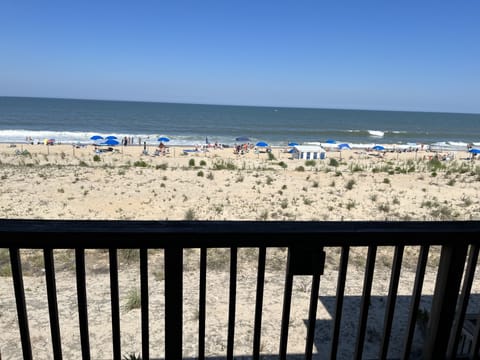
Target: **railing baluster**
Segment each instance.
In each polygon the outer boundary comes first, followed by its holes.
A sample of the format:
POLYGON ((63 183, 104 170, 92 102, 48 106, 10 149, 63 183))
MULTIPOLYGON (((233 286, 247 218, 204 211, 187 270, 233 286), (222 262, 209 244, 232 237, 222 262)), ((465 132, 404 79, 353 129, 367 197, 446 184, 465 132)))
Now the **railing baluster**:
POLYGON ((88 318, 87 303, 85 271, 85 249, 81 248, 76 248, 75 251, 76 273, 77 293, 79 317, 80 334, 81 342, 82 360, 89 360, 90 358, 89 332, 88 327, 88 318))
POLYGON ((368 251, 365 274, 364 280, 364 284, 361 303, 360 310, 359 327, 356 342, 354 359, 361 359, 362 357, 367 323, 368 317, 368 311, 370 303, 371 292, 373 276, 374 272, 377 247, 376 245, 368 246, 368 251))
POLYGON ((10 255, 11 267, 15 296, 21 340, 23 357, 25 360, 32 359, 32 351, 30 339, 28 319, 23 281, 22 269, 20 257, 20 253, 18 248, 9 248, 10 255))
POLYGON ((109 251, 110 275, 111 304, 112 328, 112 334, 113 356, 114 359, 121 359, 121 345, 120 318, 119 299, 118 276, 118 267, 117 248, 110 248, 109 251))
POLYGON ((281 360, 286 360, 287 347, 288 341, 289 322, 290 316, 291 300, 293 281, 293 273, 290 272, 290 263, 291 251, 289 247, 288 251, 286 271, 286 275, 284 293, 283 305, 282 318, 280 340, 279 354, 281 360))
POLYGON ((387 358, 388 354, 388 350, 392 326, 393 318, 396 302, 400 275, 402 264, 404 249, 404 245, 400 245, 395 247, 394 259, 393 259, 391 276, 390 281, 389 295, 387 300, 385 316, 383 336, 381 345, 380 350, 380 354, 379 358, 383 359, 387 358))
POLYGON ((149 314, 148 273, 148 248, 140 248, 140 260, 141 294, 141 316, 142 338, 142 359, 149 360, 149 314))
POLYGON ((206 309, 206 276, 207 256, 207 252, 205 247, 200 248, 200 268, 199 291, 199 334, 198 359, 203 360, 205 357, 205 331, 206 309))
POLYGON ((416 269, 416 273, 414 287, 410 306, 408 326, 407 335, 405 341, 402 359, 406 360, 410 358, 410 354, 414 335, 418 309, 420 303, 422 292, 425 273, 428 257, 429 249, 429 245, 424 245, 420 247, 420 251, 417 265, 416 269))
POLYGON ((320 274, 316 274, 312 276, 312 285, 311 290, 309 311, 308 324, 306 344, 305 353, 305 360, 311 360, 312 358, 313 347, 315 331, 316 320, 317 308, 319 299, 318 298, 319 292, 320 278, 320 274))
POLYGON ((260 356, 261 335, 262 315, 263 308, 264 288, 265 271, 266 253, 266 247, 260 247, 258 257, 257 280, 256 294, 255 317, 254 327, 253 346, 253 360, 259 360, 260 356))
POLYGON ((427 336, 424 348, 424 359, 439 359, 445 356, 452 327, 458 299, 458 294, 463 275, 464 268, 468 249, 468 245, 461 245, 450 244, 442 246, 440 260, 432 303, 431 314, 427 336))
POLYGON ((237 250, 236 246, 231 248, 230 263, 230 283, 229 304, 228 327, 227 350, 227 359, 233 360, 234 340, 235 321, 236 299, 236 293, 237 271, 237 250))
POLYGON ((337 359, 338 346, 339 340, 340 328, 343 308, 344 292, 346 280, 349 254, 350 246, 343 246, 341 253, 340 266, 337 284, 336 299, 336 305, 334 317, 334 325, 332 337, 332 344, 330 356, 330 359, 333 360, 337 359))
POLYGON ((181 246, 176 246, 173 244, 166 247, 164 252, 165 264, 165 360, 177 360, 182 358, 183 320, 182 322, 183 314, 183 250, 181 246))
POLYGON ((61 360, 62 358, 61 338, 59 324, 58 307, 55 274, 55 270, 53 254, 53 249, 43 249, 44 256, 45 272, 46 283, 49 312, 50 326, 52 341, 53 352, 55 360, 61 360))
POLYGON ((467 309, 476 268, 479 252, 479 245, 472 245, 470 251, 467 269, 466 268, 465 278, 459 302, 460 306, 457 312, 456 319, 453 326, 452 333, 447 351, 447 358, 453 358, 456 356, 461 335, 463 325, 465 318, 466 309, 467 309))

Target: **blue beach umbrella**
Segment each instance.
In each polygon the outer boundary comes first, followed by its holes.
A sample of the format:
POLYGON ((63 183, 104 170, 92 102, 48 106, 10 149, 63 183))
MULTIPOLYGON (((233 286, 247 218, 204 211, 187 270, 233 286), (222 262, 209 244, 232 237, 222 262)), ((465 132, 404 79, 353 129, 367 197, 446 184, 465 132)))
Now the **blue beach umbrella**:
POLYGON ((378 151, 382 151, 386 149, 382 146, 380 145, 375 145, 372 149, 378 151))
POLYGON ((90 136, 90 140, 95 140, 93 141, 99 140, 103 140, 103 137, 99 135, 95 135, 91 137, 90 136))
POLYGON ((336 141, 332 139, 328 139, 327 141, 326 139, 326 143, 331 144, 336 144, 336 141))
POLYGON ((287 144, 289 145, 287 146, 292 147, 300 145, 299 144, 295 142, 291 142, 287 144))
POLYGON ((107 140, 101 143, 100 144, 100 145, 104 145, 113 146, 119 145, 119 141, 118 141, 114 139, 105 139, 107 140))
POLYGON ((258 143, 257 141, 256 146, 261 147, 267 147, 269 146, 268 143, 261 141, 259 142, 258 143))
POLYGON ((473 148, 468 151, 473 154, 478 154, 480 153, 480 149, 476 148, 473 148))
POLYGON ((108 136, 104 138, 108 140, 114 139, 112 140, 117 140, 117 137, 112 135, 108 136))
POLYGON ((338 145, 339 150, 347 149, 351 150, 351 148, 349 144, 347 143, 343 143, 338 145))
POLYGON ((157 141, 164 142, 169 142, 170 140, 168 137, 164 136, 160 136, 157 140, 157 141))

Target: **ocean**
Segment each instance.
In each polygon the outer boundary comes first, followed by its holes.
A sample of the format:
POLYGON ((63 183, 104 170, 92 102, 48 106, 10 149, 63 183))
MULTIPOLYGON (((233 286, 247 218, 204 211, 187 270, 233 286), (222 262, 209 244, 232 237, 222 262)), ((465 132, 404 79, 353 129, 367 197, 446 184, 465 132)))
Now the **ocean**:
POLYGON ((433 144, 464 148, 469 144, 480 145, 480 114, 391 111, 325 109, 276 107, 240 106, 142 102, 14 97, 0 97, 0 142, 23 142, 30 138, 35 142, 51 139, 58 143, 91 143, 90 137, 94 135, 124 137, 132 137, 141 143, 156 144, 159 136, 168 136, 170 145, 187 145, 204 144, 206 140, 227 145, 234 145, 237 137, 248 137, 252 143, 263 141, 272 146, 283 146, 292 141, 300 144, 333 141, 359 146, 377 144, 433 144))

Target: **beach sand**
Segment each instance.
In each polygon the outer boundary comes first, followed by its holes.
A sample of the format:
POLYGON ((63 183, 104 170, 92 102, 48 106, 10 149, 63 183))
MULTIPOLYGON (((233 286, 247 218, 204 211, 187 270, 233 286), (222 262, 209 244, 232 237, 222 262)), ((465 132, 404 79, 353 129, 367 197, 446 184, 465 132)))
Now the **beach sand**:
MULTIPOLYGON (((307 165, 305 160, 290 160, 290 154, 276 148, 272 153, 276 160, 269 160, 266 153, 256 154, 252 151, 244 155, 235 155, 232 148, 212 149, 208 152, 183 155, 182 148, 170 147, 170 154, 163 156, 142 155, 143 147, 117 147, 115 152, 95 154, 92 146, 77 148, 70 145, 18 145, 14 148, 0 144, 0 178, 2 189, 0 196, 0 213, 3 218, 174 220, 192 219, 205 220, 441 220, 451 219, 464 220, 479 218, 480 162, 468 160, 468 153, 455 153, 455 160, 428 162, 434 153, 388 153, 382 158, 360 151, 328 152, 326 159, 307 165), (340 165, 331 166, 332 158, 340 165)), ((153 154, 155 147, 150 147, 147 152, 153 154)))
MULTIPOLYGON (((384 157, 363 151, 327 152, 327 159, 306 164, 305 160, 293 160, 280 148, 273 149, 273 160, 266 153, 235 155, 232 148, 211 149, 207 152, 184 155, 181 147, 170 147, 167 156, 151 156, 156 148, 148 148, 148 155, 142 154, 143 147, 117 147, 118 151, 96 154, 92 145, 78 148, 68 145, 46 145, 2 144, 0 148, 0 213, 3 218, 66 219, 185 220, 369 220, 478 220, 480 216, 480 162, 469 160, 469 153, 457 152, 447 161, 431 161, 435 154, 426 152, 386 153, 384 157)), ((92 354, 93 359, 108 359, 112 357, 109 301, 108 252, 89 251, 87 258, 87 286, 92 354)), ((206 351, 209 356, 224 356, 226 351, 228 300, 228 255, 218 249, 209 253, 209 272, 207 278, 207 338, 206 351)), ((51 350, 42 256, 39 251, 23 250, 26 295, 35 359, 49 359, 51 350)), ((80 356, 73 255, 69 251, 56 252, 57 285, 64 358, 77 360, 80 356)), ((256 277, 255 270, 256 249, 239 249, 237 325, 235 336, 235 352, 240 358, 248 358, 252 348, 253 322, 256 277)), ((265 291, 262 354, 278 353, 286 252, 281 250, 268 252, 265 291)), ((140 310, 129 305, 139 287, 139 275, 134 253, 120 256, 120 288, 123 355, 141 351, 140 310)), ((340 358, 351 359, 362 289, 365 252, 364 248, 352 250, 347 281, 340 358)), ((392 260, 391 249, 379 249, 365 347, 366 358, 377 358, 392 260)), ((325 273, 321 278, 320 299, 317 320, 320 324, 315 343, 315 360, 328 358, 339 254, 337 249, 328 249, 325 273)), ((198 299, 198 251, 185 251, 184 299, 184 354, 195 358, 198 327, 198 313, 194 305, 198 299)), ((1 276, 0 281, 0 349, 3 359, 21 359, 21 353, 12 283, 9 277, 1 276)), ((151 357, 163 357, 164 282, 161 268, 164 253, 152 251, 149 258, 151 275, 151 357)), ((309 277, 295 277, 288 352, 294 354, 304 352, 310 285, 309 277)), ((392 354, 397 356, 403 345, 402 341, 415 271, 417 249, 407 248, 399 291, 399 297, 392 338, 392 354)), ((428 271, 421 306, 428 309, 435 282, 435 271, 428 271)), ((6 272, 8 253, 0 249, 0 272, 6 272)), ((438 262, 438 249, 432 249, 430 256, 431 270, 438 262)))

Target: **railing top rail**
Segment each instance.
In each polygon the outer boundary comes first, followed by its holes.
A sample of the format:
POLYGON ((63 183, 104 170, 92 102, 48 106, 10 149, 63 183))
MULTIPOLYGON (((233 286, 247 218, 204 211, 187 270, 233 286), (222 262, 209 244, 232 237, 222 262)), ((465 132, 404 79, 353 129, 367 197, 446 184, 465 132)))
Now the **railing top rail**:
POLYGON ((364 221, 342 222, 266 221, 145 221, 89 220, 52 220, 0 219, 0 247, 67 248, 84 247, 82 248, 136 247, 161 248, 174 246, 189 247, 221 247, 236 246, 241 247, 310 245, 321 246, 334 246, 349 245, 353 246, 378 245, 407 245, 459 243, 477 243, 480 239, 480 221, 464 221, 428 222, 419 221, 407 222, 364 221))

